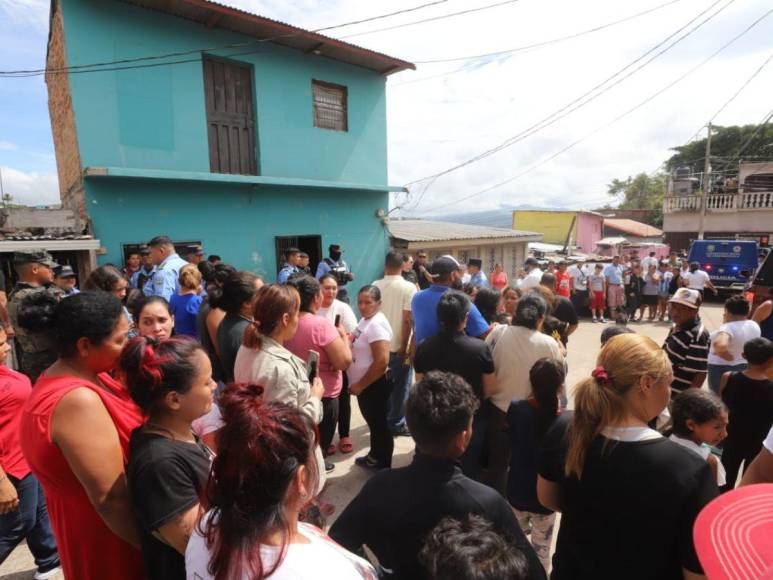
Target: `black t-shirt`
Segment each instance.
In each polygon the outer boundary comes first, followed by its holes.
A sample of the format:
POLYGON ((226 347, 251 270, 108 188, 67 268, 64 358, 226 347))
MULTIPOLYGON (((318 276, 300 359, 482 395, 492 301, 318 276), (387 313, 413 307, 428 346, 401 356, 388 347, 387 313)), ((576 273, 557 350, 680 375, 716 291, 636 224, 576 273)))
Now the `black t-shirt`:
POLYGON ((592 442, 585 461, 581 480, 564 475, 566 448, 565 432, 572 414, 566 412, 547 433, 540 455, 538 469, 543 479, 559 483, 563 507, 551 580, 582 578, 624 578, 628 580, 683 580, 682 567, 697 573, 703 572, 693 546, 692 531, 694 521, 701 509, 719 493, 708 463, 696 454, 665 438, 631 442, 612 441, 600 435, 592 442))
MULTIPOLYGON (((579 321, 576 311, 570 299, 557 295, 555 297, 555 305, 551 315, 560 321, 565 323, 569 326, 577 325, 579 321)), ((565 346, 568 342, 568 335, 561 333, 561 340, 565 346)))
POLYGON ((729 413, 728 439, 757 446, 765 439, 773 421, 773 380, 755 380, 748 377, 742 372, 732 372, 722 393, 722 400, 727 405, 729 413))
POLYGON ((5 292, 6 292, 6 278, 3 272, 0 269, 0 291, 5 292))
POLYGON ((151 580, 185 580, 185 567, 184 556, 154 536, 153 532, 188 510, 199 502, 200 495, 209 475, 211 460, 211 451, 202 443, 191 443, 172 440, 159 434, 144 432, 139 428, 132 433, 127 476, 133 507, 140 523, 142 550, 147 573, 151 580))
POLYGON ((229 383, 234 381, 234 367, 237 354, 242 342, 243 334, 250 322, 238 314, 227 313, 218 327, 216 336, 219 344, 221 362, 224 382, 229 383))
POLYGON ((404 271, 402 272, 402 276, 405 280, 410 282, 414 284, 418 284, 418 278, 416 273, 413 269, 408 271, 404 271))
MULTIPOLYGON (((417 261, 414 265, 413 269, 417 277, 419 286, 421 290, 428 288, 431 284, 427 279, 425 275, 421 271, 421 267, 417 261)), ((431 264, 426 263, 424 267, 427 270, 429 270, 431 264)))
POLYGON ((455 373, 465 379, 470 385, 477 396, 481 401, 483 389, 482 375, 495 373, 493 358, 489 346, 483 341, 477 338, 470 337, 461 332, 452 335, 442 332, 434 336, 426 339, 419 344, 417 348, 414 364, 415 371, 422 374, 435 370, 455 373))

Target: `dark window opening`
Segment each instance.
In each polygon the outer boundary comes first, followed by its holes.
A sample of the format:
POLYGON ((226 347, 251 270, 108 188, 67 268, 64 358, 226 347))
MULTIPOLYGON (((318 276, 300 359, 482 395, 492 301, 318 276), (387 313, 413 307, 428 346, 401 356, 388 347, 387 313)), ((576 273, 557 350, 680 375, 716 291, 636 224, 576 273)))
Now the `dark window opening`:
POLYGON ((205 58, 203 62, 210 168, 211 172, 248 175, 258 175, 255 131, 256 125, 253 94, 253 75, 251 66, 209 58, 205 58))
POLYGON ((285 263, 285 251, 290 248, 294 247, 309 255, 309 266, 311 275, 316 275, 316 270, 319 263, 323 258, 322 253, 321 236, 317 235, 303 235, 301 236, 279 236, 275 238, 277 273, 281 270, 285 263))
POLYGON ((314 127, 342 131, 348 131, 348 102, 347 87, 316 80, 312 80, 314 127))

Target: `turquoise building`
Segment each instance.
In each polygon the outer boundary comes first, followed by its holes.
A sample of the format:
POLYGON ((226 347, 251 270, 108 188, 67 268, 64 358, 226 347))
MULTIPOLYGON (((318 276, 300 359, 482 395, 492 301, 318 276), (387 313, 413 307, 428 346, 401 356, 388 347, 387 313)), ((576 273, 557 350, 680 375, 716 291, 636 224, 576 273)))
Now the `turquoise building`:
POLYGON ((332 242, 342 245, 358 285, 378 278, 389 242, 384 218, 391 192, 402 188, 388 186, 385 84, 388 74, 415 67, 410 63, 279 22, 203 0, 53 0, 51 11, 46 80, 63 205, 76 211, 81 229, 101 240, 100 263, 122 263, 125 253, 157 235, 168 235, 181 244, 201 243, 207 253, 221 255, 225 261, 273 280, 281 264, 281 249, 295 245, 310 253, 313 268, 332 242))

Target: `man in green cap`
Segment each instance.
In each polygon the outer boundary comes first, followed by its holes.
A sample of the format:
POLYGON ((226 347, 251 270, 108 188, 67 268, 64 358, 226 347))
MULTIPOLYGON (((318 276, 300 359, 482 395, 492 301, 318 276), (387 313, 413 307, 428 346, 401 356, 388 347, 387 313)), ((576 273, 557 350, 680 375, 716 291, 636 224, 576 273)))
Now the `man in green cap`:
POLYGON ((9 317, 16 333, 17 356, 20 369, 34 383, 40 374, 57 359, 57 352, 54 342, 47 332, 39 330, 28 330, 18 324, 19 307, 26 298, 39 292, 49 292, 61 300, 63 292, 53 284, 54 276, 53 268, 59 266, 45 250, 33 250, 14 253, 13 261, 18 280, 10 294, 8 306, 9 317))

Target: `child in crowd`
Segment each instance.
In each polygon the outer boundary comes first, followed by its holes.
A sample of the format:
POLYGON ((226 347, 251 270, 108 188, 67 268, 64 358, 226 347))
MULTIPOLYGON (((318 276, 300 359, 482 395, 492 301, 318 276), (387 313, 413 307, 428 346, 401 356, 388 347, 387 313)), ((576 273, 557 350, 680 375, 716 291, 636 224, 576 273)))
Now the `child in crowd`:
POLYGON ((626 311, 629 319, 634 322, 640 321, 642 317, 643 311, 637 319, 636 314, 642 303, 642 297, 645 284, 644 275, 641 266, 637 265, 632 265, 630 272, 625 283, 626 303, 626 311))
POLYGON ((564 365, 555 359, 543 358, 537 361, 530 370, 529 376, 533 393, 528 399, 512 401, 508 411, 508 422, 511 441, 511 457, 507 491, 508 500, 515 510, 518 521, 525 534, 531 534, 531 542, 544 568, 548 571, 550 564, 549 552, 552 540, 555 518, 554 512, 542 506, 537 498, 537 457, 545 435, 560 414, 559 397, 564 388, 565 374, 564 365))
POLYGON ((593 322, 605 322, 604 313, 606 306, 605 302, 606 288, 606 279, 603 273, 603 265, 596 263, 593 274, 588 278, 591 295, 591 309, 593 317, 593 322))
POLYGON ((621 324, 616 324, 607 327, 602 331, 600 339, 602 348, 610 339, 616 336, 623 334, 635 334, 635 331, 629 327, 621 324))
POLYGON ((723 375, 720 384, 720 394, 730 413, 730 422, 728 426, 728 435, 723 447, 722 462, 727 473, 727 483, 721 492, 733 490, 741 463, 744 462, 744 472, 761 449, 762 443, 773 422, 773 381, 769 378, 773 373, 773 342, 765 338, 757 338, 747 342, 744 346, 743 355, 749 365, 745 371, 729 372, 723 375))
POLYGON ((198 338, 196 323, 196 318, 203 300, 200 295, 201 283, 201 273, 195 264, 189 264, 181 268, 179 276, 180 289, 178 294, 172 295, 170 301, 170 309, 175 321, 176 334, 188 336, 194 338, 198 338))
POLYGON ((679 394, 673 399, 671 411, 673 431, 669 438, 673 441, 696 453, 706 460, 715 476, 718 486, 725 485, 725 470, 719 460, 711 453, 711 447, 717 445, 727 436, 728 414, 727 409, 720 399, 711 392, 699 389, 687 389, 679 394))

